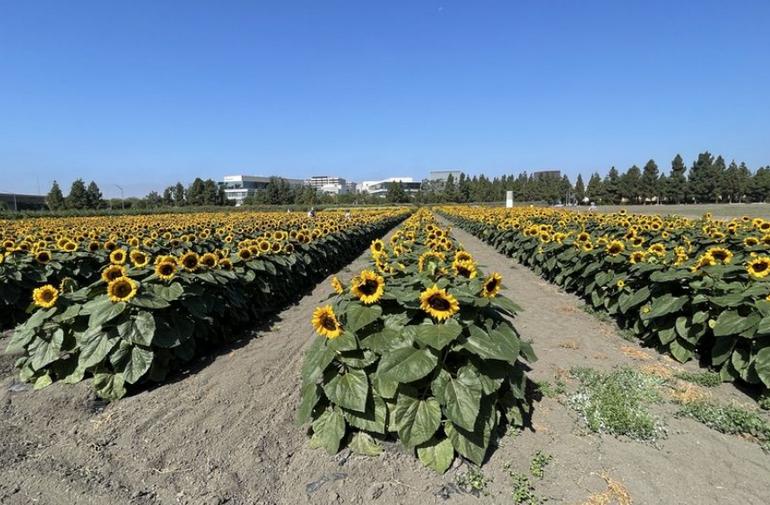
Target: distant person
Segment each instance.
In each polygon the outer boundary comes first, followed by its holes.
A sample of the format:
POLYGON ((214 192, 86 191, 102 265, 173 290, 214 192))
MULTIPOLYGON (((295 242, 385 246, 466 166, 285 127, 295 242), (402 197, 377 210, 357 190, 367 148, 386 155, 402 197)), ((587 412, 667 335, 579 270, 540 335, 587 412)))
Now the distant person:
POLYGON ((312 206, 308 212, 308 217, 310 218, 314 218, 315 216, 315 210, 312 206))
POLYGON ((347 209, 345 213, 345 216, 346 220, 350 220, 351 218, 351 213, 350 209, 347 209))

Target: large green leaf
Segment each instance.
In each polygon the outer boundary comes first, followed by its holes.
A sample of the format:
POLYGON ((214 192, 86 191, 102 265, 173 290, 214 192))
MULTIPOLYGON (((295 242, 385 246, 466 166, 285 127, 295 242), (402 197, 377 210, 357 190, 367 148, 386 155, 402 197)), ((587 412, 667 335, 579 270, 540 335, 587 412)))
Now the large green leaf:
POLYGON ((447 345, 459 336, 462 331, 461 325, 456 320, 449 320, 444 323, 430 324, 424 324, 415 327, 416 335, 417 340, 425 346, 429 346, 437 350, 441 350, 447 345))
POLYGON ((366 408, 363 412, 359 412, 347 409, 342 409, 346 419, 351 426, 374 433, 385 434, 388 410, 385 402, 380 396, 373 394, 368 396, 366 408))
POLYGON ((340 442, 345 433, 345 420, 341 412, 334 407, 323 412, 312 424, 313 434, 310 441, 310 448, 323 448, 331 455, 335 454, 339 450, 340 442))
POLYGON ((96 310, 90 314, 88 327, 95 328, 108 322, 123 313, 127 306, 126 302, 121 302, 113 303, 108 300, 100 304, 96 310))
POLYGON ((770 346, 761 349, 755 354, 754 363, 755 370, 761 381, 764 383, 765 387, 770 388, 770 346))
POLYGON ((360 369, 349 368, 345 373, 337 373, 332 369, 333 376, 328 382, 323 385, 324 392, 331 401, 339 406, 360 412, 365 411, 367 398, 369 390, 369 382, 366 372, 360 369))
POLYGON ((463 345, 464 348, 482 358, 514 362, 518 359, 520 348, 520 341, 515 338, 509 338, 501 332, 497 330, 492 330, 488 333, 476 326, 470 327, 470 336, 463 345))
POLYGON ((358 349, 358 342, 354 333, 350 331, 344 330, 340 336, 328 340, 327 343, 328 348, 336 352, 352 351, 358 349))
POLYGON ((126 395, 125 382, 123 375, 119 373, 115 374, 111 373, 98 373, 94 375, 93 384, 96 394, 101 398, 110 401, 114 401, 119 399, 126 395))
POLYGON ((316 382, 322 376, 324 371, 333 360, 335 355, 334 351, 328 348, 325 337, 317 336, 306 353, 301 372, 302 379, 304 384, 316 382))
POLYGON ((147 346, 151 346, 156 329, 155 319, 149 312, 143 311, 118 325, 118 331, 120 336, 124 339, 136 344, 147 346))
POLYGON ((628 296, 621 295, 619 303, 619 308, 622 313, 626 313, 630 309, 645 302, 650 296, 651 292, 648 286, 644 286, 628 296))
POLYGON ((441 407, 435 398, 420 399, 415 392, 406 387, 399 391, 393 416, 400 439, 406 446, 412 447, 423 443, 430 439, 438 429, 441 421, 441 407))
POLYGON ((717 337, 732 335, 736 335, 756 325, 759 315, 755 313, 750 315, 756 317, 747 317, 741 316, 736 310, 725 310, 719 314, 713 329, 713 333, 717 337))
POLYGON ((346 322, 345 329, 352 332, 355 332, 380 318, 382 314, 382 308, 378 305, 367 306, 354 303, 349 305, 346 314, 346 322))
POLYGON ((646 313, 643 312, 641 316, 643 320, 649 320, 664 316, 679 311, 688 301, 688 296, 681 296, 675 297, 669 293, 666 293, 658 297, 651 300, 650 311, 646 313))
POLYGON ((321 389, 320 385, 313 383, 309 383, 304 385, 301 391, 301 395, 300 404, 298 408, 296 418, 297 424, 303 424, 309 421, 311 418, 313 410, 320 399, 321 389))
POLYGON ((467 430, 472 431, 479 413, 480 404, 482 395, 482 387, 480 379, 470 366, 461 368, 456 378, 451 378, 446 385, 443 395, 445 400, 445 409, 447 417, 457 425, 467 430))
POLYGON ((103 331, 99 328, 94 329, 90 329, 82 336, 81 348, 79 356, 79 366, 83 368, 88 368, 101 362, 115 346, 119 340, 119 337, 111 337, 107 332, 103 331))
POLYGON ((132 384, 136 383, 149 369, 152 363, 154 355, 152 350, 149 349, 142 346, 133 345, 128 355, 128 360, 123 371, 125 382, 132 384))
POLYGON ((383 452, 383 447, 368 434, 363 432, 358 432, 353 435, 350 444, 350 448, 353 453, 365 456, 377 456, 383 452))
POLYGON ((28 350, 31 354, 30 366, 35 370, 39 370, 45 366, 57 360, 59 356, 64 338, 64 332, 61 328, 57 328, 50 337, 37 337, 30 346, 28 350))
POLYGON ((414 381, 426 376, 434 370, 437 363, 437 357, 428 348, 420 349, 410 346, 395 349, 382 356, 379 363, 377 371, 377 375, 384 379, 406 383, 414 381))
POLYGON ((435 438, 432 439, 417 447, 417 453, 418 457, 424 466, 432 469, 441 475, 448 470, 454 459, 454 449, 451 442, 448 438, 439 441, 435 438))

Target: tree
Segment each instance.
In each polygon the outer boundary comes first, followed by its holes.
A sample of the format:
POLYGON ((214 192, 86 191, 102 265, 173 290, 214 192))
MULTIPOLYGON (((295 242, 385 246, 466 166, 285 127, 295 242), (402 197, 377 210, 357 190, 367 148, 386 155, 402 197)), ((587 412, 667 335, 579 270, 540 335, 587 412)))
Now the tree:
POLYGON ((69 194, 66 199, 66 207, 69 209, 86 209, 89 205, 89 200, 88 193, 84 181, 81 179, 77 179, 72 184, 69 194))
POLYGON ((146 208, 156 208, 161 206, 163 202, 162 198, 156 191, 152 191, 144 199, 146 208))
POLYGON ((654 160, 650 159, 645 165, 640 180, 641 197, 646 201, 656 201, 660 198, 659 175, 658 167, 654 160))
POLYGON ((578 174, 575 185, 575 196, 577 200, 578 205, 580 205, 585 197, 586 193, 586 189, 583 180, 582 175, 578 174))
POLYGON ((104 202, 102 193, 99 188, 94 181, 91 181, 87 188, 87 207, 91 209, 96 209, 100 208, 104 206, 104 202))
POLYGON ((770 167, 760 167, 756 172, 751 181, 749 188, 749 193, 752 200, 756 202, 766 202, 770 196, 770 167))
POLYGON ((457 202, 459 197, 455 184, 453 175, 450 173, 448 176, 444 186, 444 195, 446 200, 450 202, 457 202))
POLYGON ((204 190, 205 186, 204 181, 200 178, 196 178, 193 182, 187 192, 186 200, 189 205, 200 206, 204 204, 204 190))
POLYGON ((471 201, 471 191, 470 182, 464 173, 461 173, 459 178, 458 185, 458 202, 467 202, 471 201))
POLYGON ((678 204, 687 200, 687 188, 686 167, 681 156, 678 153, 671 162, 671 171, 667 182, 665 194, 668 202, 672 202, 678 204))
POLYGON ((716 201, 716 196, 719 191, 720 180, 722 175, 719 167, 715 167, 715 161, 712 155, 707 151, 699 154, 697 159, 690 168, 688 179, 689 196, 696 202, 701 202, 716 201))
POLYGON ((588 184, 585 192, 585 196, 592 202, 601 202, 605 198, 603 184, 602 180, 599 174, 595 172, 591 177, 588 184))
POLYGON ((169 207, 173 205, 174 201, 173 196, 173 192, 174 188, 170 186, 166 188, 165 189, 162 196, 162 200, 163 206, 169 207))
POLYGON ((409 195, 405 191, 401 182, 399 181, 388 183, 386 195, 386 201, 393 203, 405 203, 410 201, 409 195))
POLYGON ((50 210, 60 210, 66 208, 66 202, 62 192, 56 180, 54 180, 50 191, 47 196, 47 204, 50 210))
POLYGON ((640 188, 641 178, 641 171, 635 164, 627 170, 627 172, 620 177, 618 186, 621 198, 625 199, 629 202, 634 203, 638 203, 641 198, 641 192, 640 188))
POLYGON ((181 182, 177 182, 177 183, 174 187, 173 191, 174 205, 180 207, 185 205, 185 191, 184 187, 181 182))
POLYGON ((203 186, 202 199, 203 205, 211 206, 219 204, 219 191, 216 183, 212 179, 208 179, 204 181, 203 186))
POLYGON ((620 178, 617 170, 613 165, 610 169, 603 183, 605 196, 607 204, 614 204, 619 203, 621 198, 620 178))

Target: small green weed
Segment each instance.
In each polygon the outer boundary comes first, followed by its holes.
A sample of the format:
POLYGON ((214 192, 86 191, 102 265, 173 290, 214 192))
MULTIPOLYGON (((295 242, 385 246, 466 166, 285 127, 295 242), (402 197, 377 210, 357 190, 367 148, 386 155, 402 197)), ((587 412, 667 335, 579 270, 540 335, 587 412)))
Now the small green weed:
POLYGON ((512 471, 508 462, 504 467, 508 472, 509 476, 511 477, 513 489, 512 493, 513 503, 516 505, 541 505, 546 501, 536 494, 533 486, 528 477, 524 474, 512 471))
POLYGON ((540 479, 544 478, 544 471, 546 466, 553 460, 553 455, 547 454, 540 450, 538 450, 535 454, 530 463, 530 471, 531 475, 540 479))
POLYGON ((705 387, 718 387, 722 382, 720 374, 712 371, 696 372, 691 372, 686 371, 682 372, 675 373, 675 378, 705 387))
POLYGON ((728 434, 747 435, 755 438, 761 445, 764 450, 770 451, 770 422, 758 412, 745 409, 737 405, 721 405, 706 401, 700 401, 684 405, 676 416, 692 418, 717 431, 728 434))
POLYGON ((588 368, 574 368, 569 372, 581 383, 577 391, 569 397, 567 404, 579 414, 589 429, 595 432, 627 437, 639 441, 654 442, 666 436, 666 428, 662 420, 649 412, 648 406, 661 400, 658 388, 664 384, 663 380, 657 377, 643 374, 630 368, 619 368, 604 373, 588 368))
POLYGON ((760 408, 764 410, 770 410, 770 392, 766 391, 761 395, 760 396, 757 401, 760 408))
POLYGON ((561 379, 557 379, 553 384, 548 381, 537 382, 537 388, 543 397, 550 398, 555 398, 565 393, 566 391, 566 385, 561 379))
POLYGON ((485 477, 481 469, 472 466, 465 472, 456 476, 456 484, 465 492, 478 496, 482 494, 486 495, 486 488, 490 480, 485 477))

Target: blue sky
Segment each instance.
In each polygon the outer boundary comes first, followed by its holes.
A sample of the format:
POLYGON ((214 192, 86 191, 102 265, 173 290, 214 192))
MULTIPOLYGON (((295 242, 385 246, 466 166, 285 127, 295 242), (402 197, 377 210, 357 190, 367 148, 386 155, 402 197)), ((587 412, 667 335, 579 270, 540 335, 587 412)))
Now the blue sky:
POLYGON ((770 163, 770 36, 770 2, 540 1, 237 2, 161 1, 104 2, 0 0, 0 191, 45 193, 56 178, 66 192, 73 178, 95 179, 107 196, 117 195, 116 183, 135 196, 198 176, 216 178, 232 173, 299 177, 328 173, 358 180, 400 175, 421 178, 430 170, 453 168, 490 175, 556 167, 571 176, 644 163, 652 156, 665 169, 678 151, 688 163, 703 149, 748 163, 752 169, 770 163))

